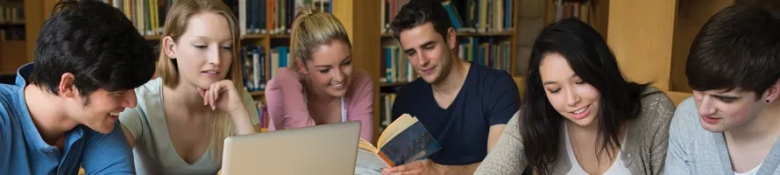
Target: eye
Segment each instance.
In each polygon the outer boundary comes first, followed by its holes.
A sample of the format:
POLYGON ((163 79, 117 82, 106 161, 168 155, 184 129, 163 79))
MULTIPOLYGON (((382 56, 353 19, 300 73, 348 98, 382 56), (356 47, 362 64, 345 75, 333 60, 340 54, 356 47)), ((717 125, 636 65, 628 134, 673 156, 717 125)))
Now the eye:
POLYGON ((587 83, 581 80, 574 83, 580 85, 582 84, 584 84, 587 83))
POLYGON ((318 71, 321 73, 325 73, 329 72, 330 69, 328 67, 327 69, 322 69, 318 71))
POLYGON ((424 49, 429 50, 433 49, 435 47, 432 45, 428 45, 424 47, 424 49))
POLYGON ((341 65, 343 66, 350 65, 351 64, 351 60, 349 60, 347 61, 342 63, 341 65))
POLYGON ((205 45, 194 45, 194 47, 196 47, 198 49, 204 49, 208 47, 205 45))
POLYGON ((233 47, 231 46, 222 46, 221 45, 222 49, 228 50, 232 50, 233 47))
POLYGON ((718 100, 719 98, 719 100, 724 102, 725 103, 731 103, 737 100, 736 98, 728 97, 717 97, 718 100))
POLYGON ((413 51, 408 51, 410 52, 406 52, 407 56, 411 57, 412 56, 417 52, 413 51))
POLYGON ((548 90, 551 94, 555 94, 559 92, 561 90, 559 87, 558 89, 554 89, 552 90, 548 89, 548 90))

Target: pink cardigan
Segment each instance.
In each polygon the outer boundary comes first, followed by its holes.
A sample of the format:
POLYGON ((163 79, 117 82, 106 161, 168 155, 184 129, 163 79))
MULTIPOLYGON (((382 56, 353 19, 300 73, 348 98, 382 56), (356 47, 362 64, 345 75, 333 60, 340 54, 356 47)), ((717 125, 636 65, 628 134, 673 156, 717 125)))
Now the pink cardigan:
MULTIPOLYGON (((302 81, 298 73, 290 69, 284 68, 279 68, 276 75, 267 83, 265 90, 266 101, 271 121, 269 127, 270 131, 310 126, 314 126, 315 123, 312 117, 317 117, 310 114, 304 100, 303 87, 302 81)), ((347 121, 359 120, 362 124, 360 137, 372 142, 374 133, 373 104, 373 80, 367 72, 355 69, 351 77, 352 81, 344 98, 344 104, 347 115, 347 121)))

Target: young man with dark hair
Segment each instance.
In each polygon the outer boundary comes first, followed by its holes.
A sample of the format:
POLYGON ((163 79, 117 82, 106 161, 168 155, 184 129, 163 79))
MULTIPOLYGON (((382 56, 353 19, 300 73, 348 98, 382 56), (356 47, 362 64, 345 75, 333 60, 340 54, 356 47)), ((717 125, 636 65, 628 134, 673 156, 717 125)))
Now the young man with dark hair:
POLYGON ((0 158, 0 170, 5 174, 77 174, 81 166, 89 174, 135 174, 133 164, 133 156, 118 121, 118 114, 126 108, 135 107, 136 101, 133 89, 148 81, 153 76, 156 58, 152 49, 121 11, 105 3, 91 0, 61 1, 55 6, 55 12, 43 25, 36 44, 34 62, 26 64, 18 69, 15 85, 0 84, 0 158))
POLYGON ((665 173, 670 174, 780 174, 780 103, 778 99, 780 95, 780 15, 761 5, 737 3, 715 14, 702 28, 693 42, 687 62, 686 71, 688 82, 693 90, 693 97, 684 100, 677 108, 670 127, 669 145, 665 164, 665 173))
POLYGON ((439 0, 414 0, 403 6, 391 25, 391 30, 400 43, 408 57, 411 64, 422 77, 401 87, 393 104, 392 115, 397 116, 407 113, 417 118, 443 148, 426 159, 387 169, 382 173, 421 174, 472 174, 491 148, 495 144, 509 119, 519 110, 519 91, 511 76, 505 71, 492 69, 485 66, 470 63, 458 57, 456 53, 457 43, 456 32, 452 27, 447 13, 439 0))

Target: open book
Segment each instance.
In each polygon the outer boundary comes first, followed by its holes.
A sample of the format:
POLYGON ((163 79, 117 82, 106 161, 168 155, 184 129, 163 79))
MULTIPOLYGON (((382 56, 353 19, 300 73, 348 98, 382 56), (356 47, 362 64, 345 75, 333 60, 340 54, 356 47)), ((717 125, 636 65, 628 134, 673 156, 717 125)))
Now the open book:
POLYGON ((369 142, 360 138, 358 154, 358 167, 368 168, 373 170, 384 168, 393 167, 417 160, 424 159, 441 149, 439 144, 418 120, 418 119, 407 114, 403 114, 386 128, 379 136, 377 146, 373 145, 369 142))

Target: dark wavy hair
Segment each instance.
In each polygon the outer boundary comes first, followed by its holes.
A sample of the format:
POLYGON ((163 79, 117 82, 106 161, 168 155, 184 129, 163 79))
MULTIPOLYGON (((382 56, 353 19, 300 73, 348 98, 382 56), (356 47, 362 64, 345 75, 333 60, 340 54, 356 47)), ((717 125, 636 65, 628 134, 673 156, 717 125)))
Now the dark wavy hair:
POLYGON ((568 62, 573 71, 585 82, 595 87, 598 91, 607 93, 601 93, 598 121, 598 134, 597 139, 602 141, 602 146, 597 152, 607 151, 610 155, 615 154, 607 148, 619 148, 618 134, 623 123, 636 117, 641 109, 641 94, 650 85, 628 82, 622 75, 615 57, 604 39, 597 31, 587 24, 579 20, 571 18, 558 21, 543 29, 536 39, 532 49, 528 72, 525 81, 525 92, 520 113, 520 130, 522 135, 526 158, 532 168, 542 174, 550 174, 552 169, 549 165, 559 157, 558 153, 563 122, 567 120, 552 107, 546 95, 539 72, 540 64, 547 54, 556 53, 561 54, 568 62))

